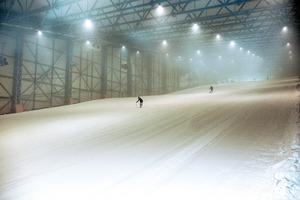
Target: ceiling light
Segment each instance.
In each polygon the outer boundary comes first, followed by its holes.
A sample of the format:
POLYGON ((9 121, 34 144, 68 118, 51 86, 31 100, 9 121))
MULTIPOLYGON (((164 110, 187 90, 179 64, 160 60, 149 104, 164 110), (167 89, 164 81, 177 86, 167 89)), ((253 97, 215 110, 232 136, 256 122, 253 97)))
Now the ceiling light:
POLYGON ((193 31, 197 31, 199 28, 198 24, 195 23, 192 28, 193 28, 193 31))
POLYGON ((85 23, 84 23, 86 28, 91 28, 93 25, 92 21, 88 19, 86 19, 85 23))
POLYGON ((163 14, 164 9, 163 8, 160 3, 157 8, 157 12, 159 15, 163 14))

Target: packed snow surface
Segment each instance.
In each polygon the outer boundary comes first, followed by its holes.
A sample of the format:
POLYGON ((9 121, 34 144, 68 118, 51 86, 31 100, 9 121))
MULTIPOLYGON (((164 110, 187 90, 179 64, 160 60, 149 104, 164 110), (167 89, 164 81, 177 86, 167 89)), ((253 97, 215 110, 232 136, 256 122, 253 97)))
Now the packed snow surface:
POLYGON ((137 97, 98 100, 60 107, 0 116, 0 200, 90 200, 120 199, 141 200, 184 200, 219 200, 300 199, 300 185, 299 132, 297 123, 299 112, 299 92, 297 88, 298 78, 291 78, 284 80, 220 84, 214 85, 214 93, 208 93, 208 86, 203 86, 165 95, 151 96, 141 96, 144 100, 144 107, 140 108, 136 105, 137 97))

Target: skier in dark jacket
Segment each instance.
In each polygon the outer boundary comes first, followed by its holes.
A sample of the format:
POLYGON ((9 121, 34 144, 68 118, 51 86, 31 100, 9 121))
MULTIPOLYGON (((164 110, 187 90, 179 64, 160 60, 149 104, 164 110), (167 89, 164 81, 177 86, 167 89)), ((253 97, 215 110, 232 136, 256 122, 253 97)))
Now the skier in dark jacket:
POLYGON ((139 97, 138 96, 138 101, 136 103, 140 102, 140 109, 143 105, 143 99, 139 97))
POLYGON ((213 92, 213 88, 214 87, 210 86, 209 91, 209 93, 212 93, 213 92))

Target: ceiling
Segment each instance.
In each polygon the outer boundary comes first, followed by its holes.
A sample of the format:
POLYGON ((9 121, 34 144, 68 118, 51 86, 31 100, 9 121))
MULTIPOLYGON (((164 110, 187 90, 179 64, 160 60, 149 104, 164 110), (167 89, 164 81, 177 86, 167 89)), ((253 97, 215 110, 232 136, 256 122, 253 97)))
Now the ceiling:
MULTIPOLYGON (((296 15, 298 10, 296 0, 0 0, 1 10, 1 29, 22 29, 30 31, 41 30, 46 33, 62 37, 67 37, 78 40, 89 40, 96 44, 105 41, 137 47, 151 48, 165 40, 174 48, 180 48, 187 46, 209 48, 219 33, 225 46, 227 42, 234 40, 237 44, 263 56, 269 56, 273 53, 272 49, 276 49, 281 46, 298 38, 298 30, 299 20, 296 15), (84 25, 86 19, 90 19, 94 26, 88 31, 84 25), (284 26, 288 27, 289 34, 281 34, 284 26), (193 30, 193 24, 198 24, 198 30, 193 30), (162 8, 161 13, 157 12, 160 4, 162 8)), ((294 46, 298 46, 299 42, 295 41, 294 46)))

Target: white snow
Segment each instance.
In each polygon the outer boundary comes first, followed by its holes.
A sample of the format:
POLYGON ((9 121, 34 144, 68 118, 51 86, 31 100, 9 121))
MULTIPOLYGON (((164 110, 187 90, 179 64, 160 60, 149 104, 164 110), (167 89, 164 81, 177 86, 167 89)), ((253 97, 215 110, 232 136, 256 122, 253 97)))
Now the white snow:
POLYGON ((174 200, 187 199, 223 200, 248 199, 298 199, 300 195, 299 125, 297 125, 299 113, 299 92, 296 87, 298 78, 283 79, 285 80, 222 84, 214 85, 214 93, 208 94, 208 85, 160 96, 143 96, 145 106, 140 109, 135 104, 137 97, 127 98, 98 100, 67 106, 0 116, 0 200, 53 200, 146 199, 170 199, 174 200))

